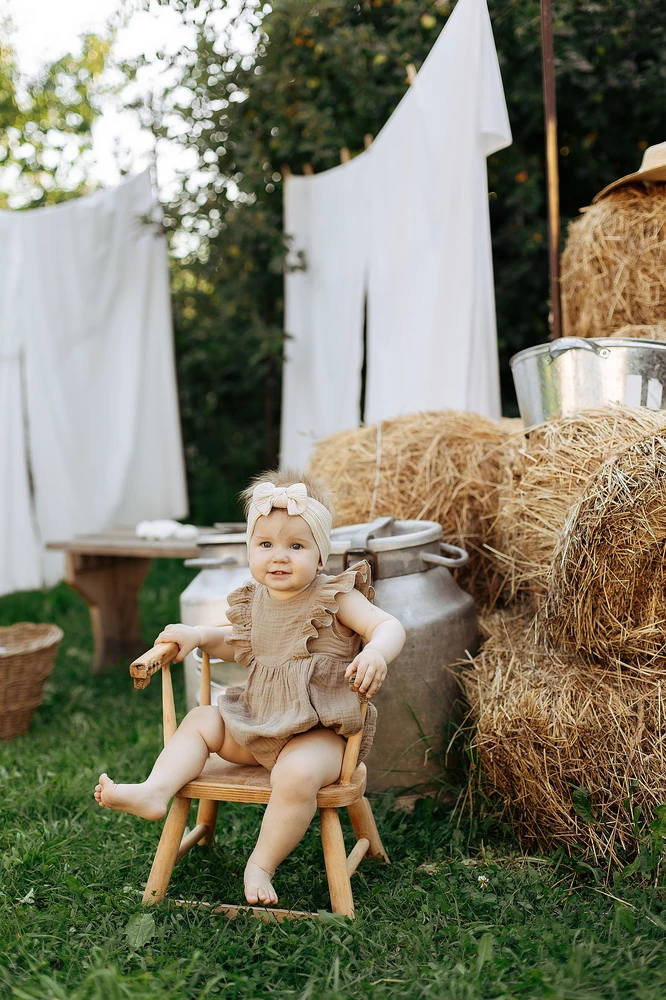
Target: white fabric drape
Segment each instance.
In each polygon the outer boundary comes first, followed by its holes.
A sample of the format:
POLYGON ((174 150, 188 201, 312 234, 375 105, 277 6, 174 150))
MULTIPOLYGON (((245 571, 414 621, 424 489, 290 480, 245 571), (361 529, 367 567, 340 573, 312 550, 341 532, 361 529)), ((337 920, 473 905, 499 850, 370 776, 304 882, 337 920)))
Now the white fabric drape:
MULTIPOLYGON (((182 517, 188 512, 174 366, 165 238, 140 220, 151 213, 153 201, 149 170, 120 186, 53 207, 3 215, 3 222, 13 233, 18 268, 17 291, 24 344, 26 397, 37 525, 43 541, 70 539, 74 534, 98 531, 119 522, 132 523, 145 518, 182 517)), ((29 585, 52 584, 62 576, 62 555, 43 553, 41 578, 29 585)))
POLYGON ((22 339, 25 311, 21 303, 19 289, 19 262, 16 232, 10 221, 10 213, 0 213, 0 594, 40 586, 41 578, 40 544, 32 513, 28 473, 22 392, 22 339))
POLYGON ((501 414, 488 202, 486 156, 511 143, 511 134, 486 0, 460 0, 406 96, 369 150, 372 174, 368 306, 368 374, 365 418, 368 423, 419 410, 450 408, 471 410, 493 418, 501 414))
POLYGON ((285 277, 285 330, 295 338, 287 343, 284 373, 281 464, 305 464, 316 439, 357 425, 362 341, 362 307, 367 286, 368 330, 365 422, 370 423, 423 409, 462 408, 495 418, 501 413, 486 168, 486 156, 511 143, 511 134, 486 0, 460 0, 405 97, 369 149, 348 164, 312 177, 290 177, 285 182, 285 232, 293 236, 295 249, 305 249, 309 271, 285 277))
POLYGON ((303 254, 306 270, 289 270, 285 277, 285 330, 287 335, 283 381, 280 460, 283 467, 304 468, 316 441, 337 431, 355 427, 359 422, 366 267, 365 180, 363 157, 315 176, 286 176, 284 183, 285 232, 293 239, 293 250, 288 259, 288 267, 299 265, 298 252, 303 254))

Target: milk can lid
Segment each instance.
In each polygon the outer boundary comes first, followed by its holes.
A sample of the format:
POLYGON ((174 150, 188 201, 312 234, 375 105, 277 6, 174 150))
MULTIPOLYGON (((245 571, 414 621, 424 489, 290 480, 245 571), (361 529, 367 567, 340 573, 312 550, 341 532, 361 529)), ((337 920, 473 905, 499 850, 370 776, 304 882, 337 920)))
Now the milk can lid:
MULTIPOLYGON (((442 526, 436 522, 407 520, 392 520, 390 523, 378 529, 366 543, 365 547, 372 552, 384 552, 421 546, 439 540, 442 536, 442 526)), ((358 538, 364 530, 372 527, 373 522, 368 522, 334 528, 331 533, 331 555, 342 555, 353 545, 358 544, 358 538)))

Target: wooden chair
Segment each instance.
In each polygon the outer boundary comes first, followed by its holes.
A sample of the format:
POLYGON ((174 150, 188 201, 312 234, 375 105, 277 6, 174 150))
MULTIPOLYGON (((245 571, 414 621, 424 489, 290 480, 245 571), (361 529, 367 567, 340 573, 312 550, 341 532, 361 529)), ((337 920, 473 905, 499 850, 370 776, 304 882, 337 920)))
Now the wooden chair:
MULTIPOLYGON (((271 795, 270 772, 263 767, 231 764, 212 754, 199 776, 185 785, 176 795, 166 819, 143 898, 144 904, 154 904, 165 896, 175 864, 195 845, 213 844, 219 801, 267 803, 271 795), (192 799, 199 799, 196 824, 190 833, 184 834, 192 799)), ((364 857, 379 858, 389 862, 376 826, 370 803, 365 797, 366 769, 364 764, 357 764, 362 735, 361 730, 347 740, 339 781, 321 788, 317 798, 320 817, 322 844, 332 912, 354 918, 354 906, 350 878, 364 857), (355 845, 347 857, 338 810, 341 806, 348 809, 356 840, 355 845)), ((177 725, 171 675, 171 661, 179 649, 173 642, 157 645, 132 663, 129 669, 136 689, 147 687, 153 674, 162 670, 163 733, 165 746, 175 732, 177 725)), ((313 916, 317 915, 257 906, 224 904, 215 909, 233 917, 242 909, 265 919, 281 919, 287 916, 313 916)), ((201 672, 200 705, 211 705, 210 658, 204 653, 201 672)), ((361 713, 364 721, 368 702, 361 696, 361 713)))

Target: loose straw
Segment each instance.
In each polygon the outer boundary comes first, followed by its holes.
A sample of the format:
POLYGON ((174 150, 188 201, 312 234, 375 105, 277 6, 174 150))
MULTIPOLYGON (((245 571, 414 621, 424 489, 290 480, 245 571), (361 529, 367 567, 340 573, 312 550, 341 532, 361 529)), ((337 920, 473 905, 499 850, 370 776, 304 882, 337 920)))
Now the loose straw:
POLYGON ((381 421, 377 424, 376 441, 376 458, 375 479, 373 492, 371 500, 369 519, 371 522, 374 518, 374 514, 380 482, 381 470, 382 425, 381 421))

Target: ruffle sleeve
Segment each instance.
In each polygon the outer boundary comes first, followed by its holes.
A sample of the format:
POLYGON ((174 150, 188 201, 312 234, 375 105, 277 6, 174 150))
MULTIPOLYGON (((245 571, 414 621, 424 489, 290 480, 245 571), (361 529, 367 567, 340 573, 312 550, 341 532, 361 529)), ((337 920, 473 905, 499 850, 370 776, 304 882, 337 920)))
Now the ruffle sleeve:
POLYGON ((245 667, 253 666, 254 658, 251 641, 251 613, 256 587, 255 580, 251 580, 228 595, 228 607, 226 613, 227 619, 232 625, 232 634, 227 640, 228 644, 232 645, 236 662, 245 667))
POLYGON ((342 573, 335 576, 322 576, 320 585, 314 590, 312 603, 307 613, 302 633, 292 653, 292 658, 299 659, 311 656, 308 646, 308 641, 318 637, 319 629, 332 625, 334 617, 339 609, 337 595, 356 589, 366 597, 369 601, 373 600, 375 592, 370 582, 371 578, 370 566, 365 560, 355 564, 342 573))

